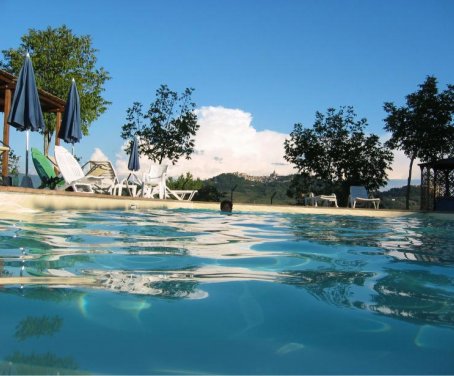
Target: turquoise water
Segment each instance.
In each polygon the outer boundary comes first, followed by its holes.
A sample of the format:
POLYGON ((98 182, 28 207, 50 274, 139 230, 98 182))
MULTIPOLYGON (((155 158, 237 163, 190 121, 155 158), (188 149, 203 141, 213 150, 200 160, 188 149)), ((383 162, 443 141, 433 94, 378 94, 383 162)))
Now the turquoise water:
POLYGON ((213 211, 152 211, 70 212, 44 212, 35 214, 32 221, 0 220, 0 273, 4 276, 41 276, 62 274, 95 277, 96 283, 91 286, 0 286, 0 374, 195 374, 454 374, 454 222, 415 216, 406 218, 371 218, 306 215, 237 213, 226 215, 213 211))

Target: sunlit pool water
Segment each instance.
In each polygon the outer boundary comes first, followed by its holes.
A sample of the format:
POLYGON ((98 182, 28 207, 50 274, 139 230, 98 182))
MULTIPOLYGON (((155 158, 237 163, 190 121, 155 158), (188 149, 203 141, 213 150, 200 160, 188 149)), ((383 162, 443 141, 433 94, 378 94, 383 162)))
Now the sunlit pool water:
POLYGON ((39 212, 31 220, 0 220, 0 274, 4 276, 75 276, 95 278, 95 284, 87 286, 0 285, 0 374, 195 374, 454 374, 454 222, 421 216, 394 218, 374 218, 319 215, 236 213, 228 215, 213 211, 181 210, 152 210, 146 211, 74 212, 39 212))

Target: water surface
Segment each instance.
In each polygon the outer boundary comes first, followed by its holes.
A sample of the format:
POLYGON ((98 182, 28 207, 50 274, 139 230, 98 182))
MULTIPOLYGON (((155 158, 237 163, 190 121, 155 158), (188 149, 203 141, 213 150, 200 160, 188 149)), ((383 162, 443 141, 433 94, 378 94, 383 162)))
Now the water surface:
POLYGON ((420 216, 396 218, 373 218, 314 215, 241 213, 229 215, 211 211, 178 210, 87 212, 40 212, 30 221, 0 220, 0 273, 4 276, 31 276, 70 275, 95 277, 96 284, 84 287, 27 285, 0 287, 0 374, 106 373, 111 374, 322 374, 327 373, 346 374, 453 374, 454 368, 454 222, 420 216))

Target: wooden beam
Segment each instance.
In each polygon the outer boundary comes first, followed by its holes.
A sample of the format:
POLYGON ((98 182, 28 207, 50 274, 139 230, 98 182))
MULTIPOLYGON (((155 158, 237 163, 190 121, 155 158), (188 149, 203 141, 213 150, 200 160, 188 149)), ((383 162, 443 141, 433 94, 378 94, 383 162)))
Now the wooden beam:
POLYGON ((60 145, 60 140, 58 136, 58 135, 60 128, 62 119, 61 112, 62 111, 58 111, 56 114, 56 118, 55 135, 55 145, 58 146, 60 145))
MULTIPOLYGON (((4 112, 4 116, 3 139, 3 143, 9 146, 9 126, 8 122, 7 122, 11 107, 11 88, 5 88, 5 93, 4 112)), ((2 159, 2 176, 4 180, 8 175, 8 171, 9 153, 5 152, 2 159)))

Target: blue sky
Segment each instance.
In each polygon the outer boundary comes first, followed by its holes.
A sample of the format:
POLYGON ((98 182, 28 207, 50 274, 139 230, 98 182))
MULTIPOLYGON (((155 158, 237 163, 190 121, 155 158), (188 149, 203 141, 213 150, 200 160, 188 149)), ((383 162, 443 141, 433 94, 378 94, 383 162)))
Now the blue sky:
MULTIPOLYGON (((3 17, 0 39, 0 50, 18 46, 21 38, 30 28, 41 29, 66 25, 77 35, 91 35, 94 47, 98 49, 98 63, 111 74, 112 80, 107 83, 104 95, 113 105, 92 125, 90 135, 76 145, 76 150, 86 161, 97 147, 121 169, 121 126, 125 121, 126 110, 136 100, 148 105, 155 98, 155 90, 163 83, 180 92, 187 87, 195 88, 193 98, 206 118, 201 120, 205 128, 203 145, 216 143, 229 144, 233 148, 248 148, 239 138, 245 132, 249 134, 248 143, 261 143, 254 148, 257 159, 266 159, 262 152, 274 145, 282 150, 282 139, 292 131, 294 123, 300 122, 309 127, 313 124, 315 111, 325 112, 328 107, 353 105, 359 117, 368 118, 369 131, 385 137, 383 103, 388 100, 402 105, 407 94, 416 91, 427 75, 436 75, 443 90, 448 83, 454 83, 454 0, 417 1, 401 0, 386 1, 358 0, 315 1, 279 0, 235 0, 97 1, 93 0, 65 1, 0 0, 3 17), (221 138, 231 128, 238 138, 221 138), (230 128, 220 125, 228 123, 230 128)), ((227 170, 236 168, 227 164, 228 155, 239 155, 235 163, 249 157, 240 150, 227 150, 224 146, 224 155, 214 150, 206 157, 226 162, 217 167, 227 170)), ((12 129, 11 144, 20 151, 24 136, 12 129)), ((204 161, 197 159, 190 164, 184 163, 175 172, 198 167, 204 161)), ((263 172, 279 165, 279 161, 270 159, 262 168, 263 172)), ((41 146, 42 140, 33 134, 32 145, 41 146)), ((261 173, 242 166, 236 166, 238 171, 261 173)), ((391 177, 400 177, 395 170, 391 177)), ((280 153, 277 149, 273 158, 280 153)))

